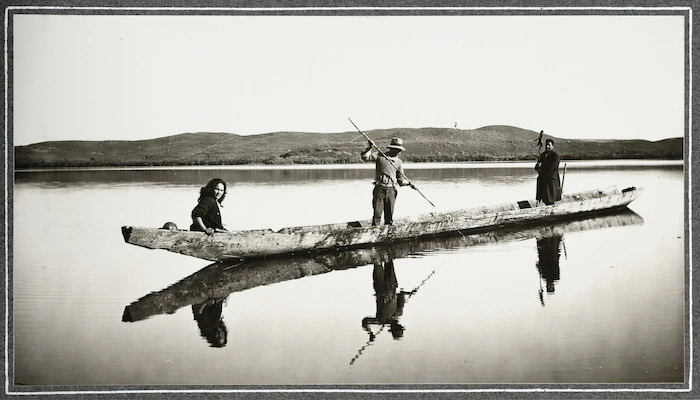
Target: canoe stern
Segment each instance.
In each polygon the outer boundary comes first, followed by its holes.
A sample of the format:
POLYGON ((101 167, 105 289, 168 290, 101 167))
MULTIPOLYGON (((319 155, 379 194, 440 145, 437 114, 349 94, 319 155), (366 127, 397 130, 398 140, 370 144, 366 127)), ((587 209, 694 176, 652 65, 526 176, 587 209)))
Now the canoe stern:
POLYGON ((129 243, 129 239, 130 239, 133 228, 129 226, 122 226, 121 228, 122 234, 126 243, 129 243))

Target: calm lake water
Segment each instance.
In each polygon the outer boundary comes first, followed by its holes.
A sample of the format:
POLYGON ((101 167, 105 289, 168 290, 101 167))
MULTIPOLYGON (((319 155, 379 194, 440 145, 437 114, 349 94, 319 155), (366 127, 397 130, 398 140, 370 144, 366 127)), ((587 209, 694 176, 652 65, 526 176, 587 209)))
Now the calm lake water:
MULTIPOLYGON (((14 185, 11 325, 14 329, 11 385, 15 390, 43 389, 24 385, 243 385, 418 384, 678 383, 684 381, 685 293, 684 175, 682 163, 568 162, 563 189, 568 193, 611 185, 644 187, 645 193, 630 205, 631 211, 542 228, 410 243, 325 257, 303 257, 230 265, 124 244, 121 225, 161 227, 168 220, 186 229, 201 186, 216 176, 230 183, 222 214, 229 229, 268 228, 359 220, 371 217, 372 167, 218 168, 16 172, 14 185)), ((396 217, 534 198, 535 176, 531 163, 408 165, 406 172, 437 209, 408 187, 399 190, 396 217)))

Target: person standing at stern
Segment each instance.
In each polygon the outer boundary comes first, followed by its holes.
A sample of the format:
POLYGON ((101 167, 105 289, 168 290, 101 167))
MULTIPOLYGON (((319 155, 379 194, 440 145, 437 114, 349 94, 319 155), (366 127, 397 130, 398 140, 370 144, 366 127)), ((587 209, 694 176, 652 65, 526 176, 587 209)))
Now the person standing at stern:
POLYGON ((538 205, 541 200, 546 205, 552 205, 556 201, 561 201, 561 183, 558 169, 560 161, 560 156, 554 150, 554 141, 550 138, 545 141, 545 151, 541 153, 535 166, 535 170, 538 172, 536 194, 536 198, 538 205))
POLYGON ((221 179, 215 178, 208 182, 206 186, 201 188, 197 206, 192 211, 191 215, 193 222, 190 227, 190 231, 200 231, 205 232, 208 236, 216 232, 225 232, 226 230, 222 223, 221 212, 222 202, 226 195, 227 187, 225 182, 221 179))
POLYGON ((402 161, 398 156, 400 152, 404 151, 403 142, 400 138, 392 138, 387 150, 383 155, 381 152, 375 153, 372 152, 372 146, 376 147, 373 141, 368 141, 368 146, 361 154, 362 160, 367 162, 371 161, 375 161, 375 177, 372 203, 374 212, 373 214, 372 225, 376 226, 380 225, 382 213, 384 214, 384 221, 385 225, 393 225, 393 215, 398 186, 409 186, 414 187, 410 181, 404 176, 402 161))

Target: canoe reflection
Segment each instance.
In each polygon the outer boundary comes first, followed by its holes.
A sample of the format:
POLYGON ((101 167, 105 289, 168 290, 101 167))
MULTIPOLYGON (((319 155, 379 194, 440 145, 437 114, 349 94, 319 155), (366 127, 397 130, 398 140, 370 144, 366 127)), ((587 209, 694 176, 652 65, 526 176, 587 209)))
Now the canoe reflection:
POLYGON ((377 298, 377 311, 374 317, 368 317, 362 326, 388 326, 394 337, 401 337, 404 328, 397 322, 406 299, 415 292, 396 292, 397 283, 394 267, 395 259, 425 255, 433 252, 457 249, 471 246, 535 238, 538 242, 538 253, 540 257, 537 267, 552 293, 558 276, 558 252, 552 250, 556 241, 561 239, 564 233, 630 225, 643 224, 643 218, 628 209, 614 213, 553 224, 548 226, 519 229, 513 228, 461 236, 438 237, 405 241, 373 247, 346 250, 333 253, 323 253, 212 264, 160 291, 151 293, 126 306, 121 320, 125 322, 135 322, 160 314, 171 314, 183 307, 192 306, 193 315, 202 335, 213 347, 221 347, 226 345, 227 330, 221 316, 224 301, 230 294, 257 287, 360 266, 373 265, 374 287, 377 298))

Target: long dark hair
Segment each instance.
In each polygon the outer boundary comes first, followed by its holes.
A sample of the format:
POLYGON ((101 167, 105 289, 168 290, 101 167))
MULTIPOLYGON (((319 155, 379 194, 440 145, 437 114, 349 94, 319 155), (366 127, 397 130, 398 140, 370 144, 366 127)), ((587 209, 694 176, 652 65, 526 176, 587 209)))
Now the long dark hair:
POLYGON ((219 183, 223 184, 224 188, 224 193, 218 201, 219 203, 223 202, 227 192, 227 186, 226 182, 218 178, 216 178, 209 181, 206 186, 205 186, 200 189, 200 193, 199 200, 205 197, 210 196, 215 198, 214 189, 219 183))

